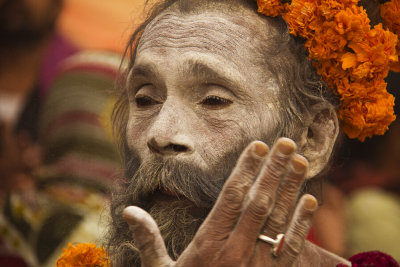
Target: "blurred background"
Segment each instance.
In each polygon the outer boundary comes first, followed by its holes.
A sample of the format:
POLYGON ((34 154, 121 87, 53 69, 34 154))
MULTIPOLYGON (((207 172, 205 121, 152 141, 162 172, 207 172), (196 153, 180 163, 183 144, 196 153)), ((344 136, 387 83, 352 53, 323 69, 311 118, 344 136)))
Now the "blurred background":
POLYGON ((91 242, 101 245, 101 237, 108 220, 101 215, 109 200, 109 190, 121 169, 119 156, 111 133, 110 116, 115 99, 112 90, 120 67, 121 55, 130 33, 143 18, 144 0, 0 0, 0 215, 0 266, 54 266, 57 258, 68 243, 91 242))
MULTIPOLYGON (((143 20, 146 9, 142 0, 0 0, 0 253, 0 266, 54 266, 56 260, 68 243, 92 242, 101 245, 101 237, 107 224, 107 216, 103 213, 109 202, 109 189, 118 178, 121 167, 119 155, 111 133, 110 116, 115 99, 112 89, 117 78, 124 46, 135 27, 143 20)), ((372 138, 362 143, 342 137, 330 170, 319 182, 311 182, 321 205, 308 239, 345 258, 362 251, 379 250, 389 254, 399 261, 400 225, 400 126, 397 119, 386 135, 372 138)), ((396 96, 396 114, 399 110, 400 74, 391 72, 387 80, 389 91, 396 96)))

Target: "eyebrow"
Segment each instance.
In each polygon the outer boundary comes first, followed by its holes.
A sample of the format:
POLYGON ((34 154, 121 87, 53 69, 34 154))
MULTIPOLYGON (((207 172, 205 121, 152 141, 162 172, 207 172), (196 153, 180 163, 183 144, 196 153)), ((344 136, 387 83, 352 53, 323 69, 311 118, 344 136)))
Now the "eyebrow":
MULTIPOLYGON (((223 72, 213 68, 209 67, 206 63, 196 60, 191 60, 178 71, 187 74, 192 74, 197 80, 204 81, 209 84, 217 84, 223 86, 230 91, 237 97, 244 99, 249 97, 249 95, 243 87, 238 84, 244 83, 241 79, 233 75, 228 75, 223 72)), ((137 77, 158 77, 158 72, 157 65, 153 63, 143 63, 145 64, 140 64, 133 67, 131 72, 131 76, 128 80, 131 82, 137 77)))
POLYGON ((229 90, 236 96, 242 98, 248 97, 248 93, 239 84, 244 83, 238 77, 226 74, 222 71, 218 71, 218 70, 210 67, 206 64, 200 61, 189 61, 187 66, 183 70, 183 72, 190 73, 194 74, 195 77, 201 80, 205 80, 206 82, 211 84, 214 83, 219 84, 225 87, 229 90))
POLYGON ((151 62, 150 63, 142 64, 134 66, 132 68, 129 72, 128 77, 126 81, 127 87, 130 90, 132 90, 132 86, 134 82, 141 78, 148 78, 152 77, 153 78, 158 76, 158 72, 157 69, 156 64, 155 64, 151 62))
POLYGON ((135 76, 142 76, 146 77, 151 75, 155 73, 156 75, 157 73, 155 64, 142 64, 133 67, 130 73, 131 75, 131 79, 135 76))

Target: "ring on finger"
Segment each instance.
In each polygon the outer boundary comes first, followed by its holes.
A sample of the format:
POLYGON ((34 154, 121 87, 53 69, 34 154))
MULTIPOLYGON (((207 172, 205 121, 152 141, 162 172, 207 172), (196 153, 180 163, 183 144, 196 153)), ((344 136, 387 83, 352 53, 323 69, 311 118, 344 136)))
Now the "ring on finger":
POLYGON ((265 235, 261 234, 258 236, 258 240, 259 239, 271 245, 272 245, 272 253, 275 257, 279 255, 282 249, 285 239, 285 238, 284 234, 278 234, 276 237, 276 239, 273 239, 265 235))

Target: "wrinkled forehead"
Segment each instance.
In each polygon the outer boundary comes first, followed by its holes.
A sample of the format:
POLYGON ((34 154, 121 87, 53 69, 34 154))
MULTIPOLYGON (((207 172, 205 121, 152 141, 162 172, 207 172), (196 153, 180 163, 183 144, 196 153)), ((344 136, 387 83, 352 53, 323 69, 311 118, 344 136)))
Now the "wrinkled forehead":
POLYGON ((275 34, 274 29, 270 27, 265 19, 260 16, 254 11, 242 8, 243 9, 226 11, 220 10, 215 10, 187 13, 183 13, 177 10, 169 10, 164 12, 154 19, 146 28, 139 42, 137 53, 150 48, 172 48, 181 49, 183 53, 186 50, 203 52, 205 51, 238 61, 248 60, 250 58, 257 59, 261 59, 260 43, 265 41, 275 34))

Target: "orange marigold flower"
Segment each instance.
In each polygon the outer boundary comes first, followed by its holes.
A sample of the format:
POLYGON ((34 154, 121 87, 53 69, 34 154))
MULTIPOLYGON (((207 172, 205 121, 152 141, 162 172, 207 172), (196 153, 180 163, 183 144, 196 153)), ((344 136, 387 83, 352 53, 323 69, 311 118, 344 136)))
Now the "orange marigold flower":
POLYGON ((336 88, 338 82, 343 81, 347 76, 348 75, 346 71, 342 69, 340 62, 335 59, 329 59, 331 60, 327 60, 315 61, 314 60, 313 65, 316 69, 319 75, 323 77, 323 78, 332 88, 336 88))
MULTIPOLYGON (((277 10, 278 2, 282 8, 279 12, 287 23, 291 34, 305 38, 305 46, 309 52, 309 56, 318 73, 340 97, 342 102, 338 115, 342 122, 342 127, 345 133, 351 138, 357 138, 362 141, 373 134, 383 134, 390 123, 394 120, 393 109, 394 100, 393 96, 387 93, 384 79, 387 75, 390 68, 400 70, 398 55, 400 51, 400 46, 397 36, 388 30, 384 30, 380 23, 372 29, 365 9, 358 5, 359 0, 292 0, 290 4, 283 5, 280 1, 264 0, 258 0, 260 9, 269 10, 270 14, 277 10), (264 5, 260 6, 261 1, 264 5)), ((400 0, 392 0, 390 8, 386 7, 381 11, 390 21, 387 25, 400 31, 400 0)))
POLYGON ((79 266, 90 267, 110 267, 110 264, 108 256, 104 248, 97 248, 95 244, 89 243, 85 243, 74 246, 69 242, 67 249, 63 248, 63 253, 58 259, 56 263, 56 267, 75 267, 79 266))
POLYGON ((378 77, 378 78, 369 81, 363 80, 359 82, 350 82, 348 78, 345 78, 341 80, 337 80, 336 86, 338 94, 340 95, 342 100, 360 98, 365 99, 372 94, 382 93, 386 92, 386 87, 387 85, 383 78, 378 77))
POLYGON ((319 28, 316 25, 320 22, 316 20, 315 12, 316 14, 318 7, 319 1, 305 0, 307 1, 299 0, 293 0, 290 5, 287 6, 287 13, 282 15, 285 20, 289 26, 290 33, 294 35, 298 35, 305 38, 309 38, 314 36, 313 29, 319 28))
POLYGON ((281 0, 257 0, 258 8, 258 12, 267 16, 274 17, 275 17, 282 14, 281 13, 285 10, 285 4, 282 3, 281 0))
POLYGON ((380 13, 383 20, 386 26, 392 31, 397 34, 400 34, 400 0, 392 0, 390 1, 385 3, 381 5, 380 6, 380 13))
MULTIPOLYGON (((400 0, 392 0, 381 5, 380 8, 380 13, 385 25, 393 32, 399 36, 400 36, 400 0)), ((400 62, 393 62, 390 66, 391 70, 398 72, 400 72, 400 62)), ((400 39, 397 44, 397 54, 400 54, 400 39)))
POLYGON ((349 52, 342 54, 340 60, 342 63, 342 68, 345 70, 349 68, 352 68, 356 66, 358 62, 356 54, 351 52, 349 52))
POLYGON ((332 20, 336 13, 345 8, 345 4, 349 5, 348 4, 350 3, 346 3, 346 1, 328 0, 322 0, 319 6, 320 14, 327 20, 332 20))
POLYGON ((337 58, 346 45, 348 41, 336 31, 335 24, 334 22, 324 22, 321 26, 320 31, 316 32, 315 37, 310 43, 309 51, 311 58, 320 60, 321 59, 333 59, 337 58))
POLYGON ((366 62, 370 62, 366 65, 369 65, 369 70, 354 70, 354 74, 356 77, 363 72, 363 76, 357 78, 361 78, 365 77, 370 78, 376 74, 380 72, 386 76, 388 72, 390 64, 398 61, 398 56, 396 52, 397 36, 391 32, 383 29, 381 24, 379 24, 369 31, 362 42, 350 42, 348 46, 355 52, 357 59, 357 65, 353 68, 358 68, 366 62))
POLYGON ((363 142, 366 137, 370 137, 374 135, 380 135, 384 134, 388 127, 396 118, 393 113, 394 97, 386 92, 382 92, 382 93, 371 95, 367 98, 358 98, 351 100, 344 100, 340 109, 338 115, 342 122, 342 130, 351 138, 356 138, 363 142))
POLYGON ((362 7, 352 6, 352 7, 341 10, 336 14, 334 19, 336 23, 336 29, 340 34, 344 35, 347 40, 352 41, 362 41, 362 39, 365 35, 370 29, 369 25, 370 21, 365 11, 362 7))

